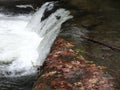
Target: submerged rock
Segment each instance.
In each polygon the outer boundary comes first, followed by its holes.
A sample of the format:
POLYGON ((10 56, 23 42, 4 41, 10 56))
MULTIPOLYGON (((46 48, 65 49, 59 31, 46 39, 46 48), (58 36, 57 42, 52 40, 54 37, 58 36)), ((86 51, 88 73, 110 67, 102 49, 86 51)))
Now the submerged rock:
POLYGON ((105 73, 103 72, 104 68, 105 67, 99 66, 94 65, 96 64, 90 63, 90 62, 86 60, 76 52, 72 49, 74 47, 73 43, 63 40, 65 39, 58 38, 55 42, 52 48, 51 52, 47 58, 44 64, 44 66, 40 69, 43 71, 40 76, 39 74, 38 80, 35 84, 33 90, 114 90, 113 86, 113 82, 111 78, 112 77, 105 77, 105 73))

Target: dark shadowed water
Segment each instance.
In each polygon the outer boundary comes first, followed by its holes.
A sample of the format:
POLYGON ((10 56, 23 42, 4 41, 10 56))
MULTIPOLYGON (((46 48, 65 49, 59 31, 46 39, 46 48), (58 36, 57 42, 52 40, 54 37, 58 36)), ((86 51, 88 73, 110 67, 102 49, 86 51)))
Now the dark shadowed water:
POLYGON ((35 80, 35 76, 30 75, 32 76, 28 75, 30 76, 18 77, 9 77, 11 78, 4 77, 0 77, 0 90, 32 90, 33 85, 35 80))

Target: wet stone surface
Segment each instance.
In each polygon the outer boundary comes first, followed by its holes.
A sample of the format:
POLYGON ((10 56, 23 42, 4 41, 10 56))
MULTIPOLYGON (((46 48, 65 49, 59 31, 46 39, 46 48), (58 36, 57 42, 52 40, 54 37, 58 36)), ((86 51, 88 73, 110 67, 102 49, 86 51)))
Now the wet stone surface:
POLYGON ((114 90, 113 85, 113 78, 111 77, 106 77, 104 72, 103 71, 104 67, 100 66, 96 66, 96 65, 86 60, 71 48, 75 47, 74 46, 74 44, 70 42, 63 40, 65 39, 59 38, 55 41, 55 42, 52 48, 51 52, 47 58, 45 62, 43 67, 41 68, 43 71, 39 77, 38 76, 38 81, 36 82, 34 86, 34 90, 114 90), (71 57, 69 58, 64 58, 66 57, 71 57))

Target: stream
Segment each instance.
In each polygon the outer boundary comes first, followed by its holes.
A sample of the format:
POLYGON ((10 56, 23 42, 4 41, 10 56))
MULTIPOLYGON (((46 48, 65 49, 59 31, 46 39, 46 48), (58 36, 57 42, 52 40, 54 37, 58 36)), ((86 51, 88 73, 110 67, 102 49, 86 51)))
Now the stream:
MULTIPOLYGON (((111 49, 102 45, 88 41, 79 37, 82 35, 84 35, 88 37, 104 43, 110 45, 120 48, 120 6, 120 1, 118 0, 114 1, 112 0, 108 0, 104 1, 104 5, 102 0, 100 1, 98 0, 100 5, 99 10, 95 12, 100 12, 98 13, 88 13, 80 12, 80 17, 76 17, 68 22, 64 23, 63 28, 62 26, 62 31, 59 36, 62 37, 63 37, 75 43, 75 48, 77 52, 78 50, 80 54, 84 56, 85 59, 92 61, 96 64, 99 65, 107 67, 105 72, 106 72, 108 76, 116 78, 115 79, 115 83, 117 83, 116 88, 116 90, 120 90, 120 51, 115 50, 111 50, 111 49)), ((0 79, 0 90, 31 90, 32 87, 35 80, 35 75, 29 75, 18 77, 2 77, 2 73, 0 79)), ((27 13, 28 16, 26 22, 32 16, 29 14, 34 12, 29 6, 26 10, 26 8, 22 9, 18 8, 16 10, 13 8, 12 8, 9 10, 2 8, 1 7, 0 12, 4 13, 8 15, 9 14, 13 15, 21 13, 27 13), (7 12, 11 10, 16 13, 7 12)), ((93 5, 95 4, 93 3, 92 3, 93 5)))
POLYGON ((30 90, 33 85, 34 79, 38 71, 38 68, 43 65, 45 59, 49 53, 52 45, 59 33, 61 28, 61 24, 65 22, 67 20, 72 18, 69 11, 62 8, 59 8, 57 9, 53 12, 51 12, 54 9, 54 4, 55 6, 56 2, 45 2, 41 7, 36 10, 36 12, 29 13, 25 12, 26 13, 18 12, 14 12, 16 10, 23 9, 32 8, 32 6, 28 5, 16 5, 15 8, 13 6, 13 11, 11 14, 9 11, 9 7, 7 11, 5 8, 1 8, 0 19, 0 43, 1 41, 0 48, 0 90, 30 90), (47 14, 48 12, 50 12, 52 13, 47 14))

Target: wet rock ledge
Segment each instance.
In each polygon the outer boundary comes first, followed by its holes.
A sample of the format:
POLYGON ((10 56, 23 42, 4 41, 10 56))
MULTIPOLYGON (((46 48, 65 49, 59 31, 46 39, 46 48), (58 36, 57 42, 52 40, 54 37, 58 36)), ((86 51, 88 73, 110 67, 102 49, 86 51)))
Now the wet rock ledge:
POLYGON ((40 74, 38 78, 38 80, 34 85, 33 90, 114 90, 113 86, 113 82, 111 77, 107 77, 104 72, 104 67, 100 66, 96 66, 95 64, 91 63, 90 62, 86 60, 76 52, 74 51, 73 47, 74 47, 73 43, 67 41, 61 38, 58 38, 55 42, 52 48, 51 52, 47 58, 42 68, 40 68, 42 72, 40 74))

